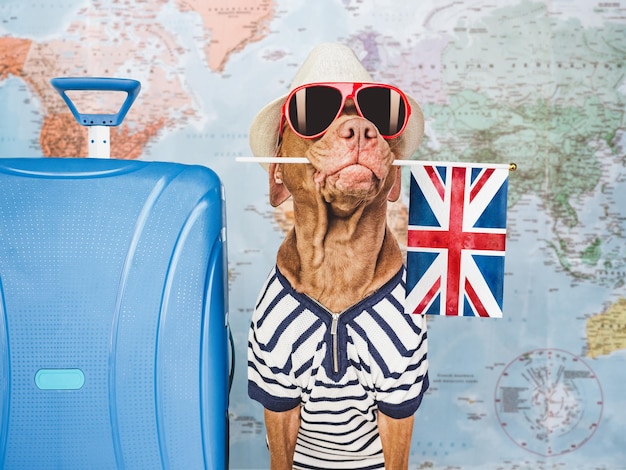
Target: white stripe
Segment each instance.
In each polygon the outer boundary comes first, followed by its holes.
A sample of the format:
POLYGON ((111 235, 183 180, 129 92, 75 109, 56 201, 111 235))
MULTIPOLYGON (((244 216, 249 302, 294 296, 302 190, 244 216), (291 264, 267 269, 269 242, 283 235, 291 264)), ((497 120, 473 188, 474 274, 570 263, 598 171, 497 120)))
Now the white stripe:
MULTIPOLYGON (((402 361, 402 357, 396 346, 392 340, 372 317, 367 314, 361 314, 355 321, 366 333, 375 351, 384 351, 385 353, 380 355, 385 365, 391 372, 396 372, 396 366, 398 361, 402 361)), ((353 331, 349 332, 353 335, 357 333, 353 331)), ((372 361, 372 367, 377 362, 372 361)))
MULTIPOLYGON (((280 300, 276 305, 274 309, 263 318, 263 323, 261 328, 257 329, 257 337, 260 343, 265 345, 269 343, 276 333, 277 329, 285 318, 287 316, 297 308, 299 307, 298 301, 288 294, 280 300)), ((294 328, 293 321, 281 335, 289 334, 289 330, 294 328)), ((308 319, 307 323, 310 325, 312 320, 308 319)), ((299 337, 295 333, 292 337, 299 337)), ((303 316, 302 321, 305 321, 303 316)), ((294 326, 299 328, 299 325, 294 326)))
MULTIPOLYGON (((393 325, 389 325, 406 349, 412 349, 418 346, 414 343, 415 339, 415 334, 413 330, 407 326, 404 328, 394 328, 393 325)), ((373 310, 380 314, 383 319, 385 319, 385 309, 392 307, 387 307, 388 301, 377 303, 373 310)), ((424 323, 425 321, 422 316, 412 315, 407 320, 412 323, 417 325, 420 329, 424 329, 424 323)), ((404 297, 399 303, 404 306, 404 297)), ((394 369, 394 367, 390 367, 390 369, 394 369)))

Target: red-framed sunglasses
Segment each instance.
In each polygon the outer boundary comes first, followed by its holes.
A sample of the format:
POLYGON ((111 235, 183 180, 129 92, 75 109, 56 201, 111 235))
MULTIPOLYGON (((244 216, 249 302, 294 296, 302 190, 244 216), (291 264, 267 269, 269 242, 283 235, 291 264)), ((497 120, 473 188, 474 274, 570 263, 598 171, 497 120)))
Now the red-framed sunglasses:
POLYGON ((291 91, 282 107, 280 130, 281 136, 285 119, 293 131, 302 138, 311 139, 322 136, 341 113, 348 97, 354 101, 358 114, 374 124, 383 138, 392 139, 400 135, 406 127, 411 113, 411 107, 405 94, 399 89, 390 85, 373 83, 333 82, 325 82, 302 85, 291 91))

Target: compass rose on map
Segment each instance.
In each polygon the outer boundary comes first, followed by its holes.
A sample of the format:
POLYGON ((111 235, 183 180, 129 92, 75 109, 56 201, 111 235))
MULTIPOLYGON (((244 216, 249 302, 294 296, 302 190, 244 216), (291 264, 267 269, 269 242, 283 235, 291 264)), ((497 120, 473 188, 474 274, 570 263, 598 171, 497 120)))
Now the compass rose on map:
POLYGON ((495 404, 497 417, 504 432, 518 445, 528 451, 545 457, 555 456, 576 450, 591 438, 598 426, 602 415, 603 405, 603 398, 601 386, 593 370, 577 356, 562 350, 554 349, 537 349, 519 356, 506 366, 496 385, 495 404))

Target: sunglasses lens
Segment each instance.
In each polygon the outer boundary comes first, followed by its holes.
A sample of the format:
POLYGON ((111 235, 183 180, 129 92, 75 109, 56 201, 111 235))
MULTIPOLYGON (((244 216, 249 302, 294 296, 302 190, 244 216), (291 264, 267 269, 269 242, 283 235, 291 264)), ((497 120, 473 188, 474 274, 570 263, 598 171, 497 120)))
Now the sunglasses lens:
POLYGON ((403 127, 407 118, 407 107, 406 102, 402 95, 397 91, 390 88, 372 86, 358 91, 357 98, 359 107, 364 117, 372 122, 383 136, 392 136, 398 133, 403 127))
POLYGON ((336 117, 340 109, 342 101, 342 96, 340 91, 334 88, 316 85, 300 89, 290 97, 288 105, 289 120, 293 130, 302 135, 307 137, 314 136, 323 132, 329 127, 336 117))

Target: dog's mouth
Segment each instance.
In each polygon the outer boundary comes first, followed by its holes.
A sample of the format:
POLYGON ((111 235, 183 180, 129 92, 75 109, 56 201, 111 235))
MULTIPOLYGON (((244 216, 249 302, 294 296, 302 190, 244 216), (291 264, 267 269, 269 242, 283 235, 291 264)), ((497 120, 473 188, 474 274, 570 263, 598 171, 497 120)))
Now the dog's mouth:
POLYGON ((361 198, 366 198, 378 192, 381 180, 371 169, 359 163, 355 163, 344 167, 331 174, 324 174, 318 171, 315 176, 316 184, 321 188, 325 188, 322 192, 326 195, 327 202, 332 199, 340 195, 361 198))

